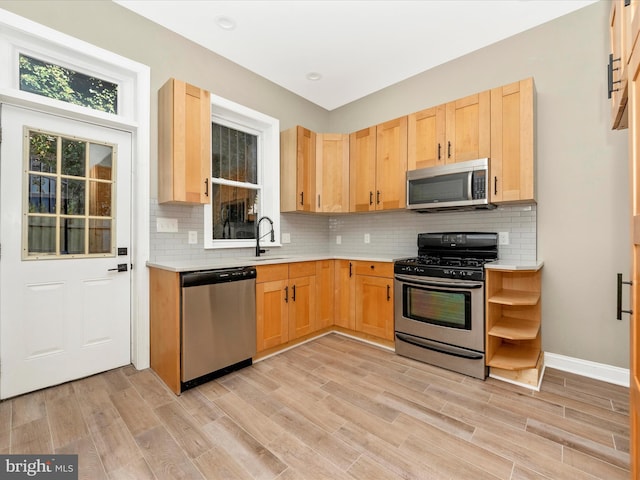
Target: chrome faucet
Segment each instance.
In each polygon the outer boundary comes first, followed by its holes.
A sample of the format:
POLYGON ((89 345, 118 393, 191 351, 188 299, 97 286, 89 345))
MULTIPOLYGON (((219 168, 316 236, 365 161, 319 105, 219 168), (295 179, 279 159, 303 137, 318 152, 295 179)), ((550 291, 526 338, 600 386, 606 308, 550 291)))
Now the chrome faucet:
POLYGON ((263 216, 257 221, 256 226, 256 257, 259 257, 261 253, 265 253, 265 250, 260 248, 260 239, 270 233, 270 241, 275 242, 274 230, 273 221, 267 216, 263 216), (265 234, 261 237, 260 234, 260 223, 266 219, 270 224, 271 230, 265 234))

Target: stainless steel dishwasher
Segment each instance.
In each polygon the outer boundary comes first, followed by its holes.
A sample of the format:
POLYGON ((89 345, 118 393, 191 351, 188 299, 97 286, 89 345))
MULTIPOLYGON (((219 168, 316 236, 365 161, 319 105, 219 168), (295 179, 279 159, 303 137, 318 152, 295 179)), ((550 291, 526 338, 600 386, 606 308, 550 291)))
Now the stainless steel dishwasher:
POLYGON ((182 301, 181 344, 181 386, 184 390, 205 382, 230 371, 250 365, 256 352, 256 312, 255 289, 256 269, 251 266, 186 273, 181 274, 182 301))

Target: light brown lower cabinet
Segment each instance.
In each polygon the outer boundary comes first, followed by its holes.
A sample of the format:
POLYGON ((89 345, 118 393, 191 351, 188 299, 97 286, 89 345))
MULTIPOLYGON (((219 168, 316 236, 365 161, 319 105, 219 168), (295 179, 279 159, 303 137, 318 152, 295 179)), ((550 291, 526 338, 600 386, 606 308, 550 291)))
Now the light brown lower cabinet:
POLYGON ((324 271, 324 263, 311 261, 286 264, 263 265, 257 267, 256 292, 257 340, 257 351, 261 352, 308 335, 322 328, 328 317, 332 318, 332 307, 329 312, 324 308, 316 308, 317 300, 325 297, 324 288, 332 289, 332 277, 331 285, 325 286, 329 274, 324 271), (319 289, 316 285, 317 279, 319 283, 319 289), (316 273, 321 273, 318 279, 316 273), (320 318, 321 322, 316 321, 320 318))
POLYGON ((346 330, 387 341, 392 341, 394 337, 393 284, 393 264, 389 262, 374 262, 339 260, 325 260, 321 261, 257 266, 256 295, 257 317, 257 351, 261 352, 288 344, 298 339, 335 326, 346 330))
POLYGON ((389 262, 376 262, 336 260, 336 284, 334 302, 336 312, 334 325, 389 341, 394 339, 393 264, 389 262))

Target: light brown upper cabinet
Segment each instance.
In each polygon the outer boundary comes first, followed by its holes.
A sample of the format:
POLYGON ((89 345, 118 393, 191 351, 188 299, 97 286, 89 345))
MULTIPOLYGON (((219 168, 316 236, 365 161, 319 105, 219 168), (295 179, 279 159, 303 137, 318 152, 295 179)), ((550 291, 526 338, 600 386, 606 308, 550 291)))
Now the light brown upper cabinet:
POLYGON ((158 203, 173 203, 204 204, 208 203, 210 168, 211 135, 210 92, 175 79, 171 78, 160 88, 158 95, 158 203))
POLYGON ((350 211, 355 212, 397 209, 404 208, 406 201, 407 139, 407 117, 405 116, 350 134, 350 211))
POLYGON ((610 99, 611 113, 611 129, 623 129, 628 127, 627 102, 628 95, 627 70, 627 62, 633 48, 634 40, 628 29, 637 9, 637 5, 624 7, 624 0, 612 0, 611 6, 609 27, 611 52, 609 57, 608 72, 608 95, 610 99))
POLYGON ((376 127, 370 127, 350 134, 350 140, 349 144, 350 154, 350 211, 355 212, 371 211, 377 209, 374 200, 374 194, 376 182, 376 127))
POLYGON ((314 211, 325 213, 344 213, 349 211, 349 135, 341 134, 319 133, 316 137, 316 202, 314 211))
POLYGON ((441 105, 423 110, 412 114, 408 116, 408 170, 490 157, 490 91, 486 91, 441 105))
POLYGON ((408 170, 437 166, 446 164, 444 149, 446 145, 445 134, 445 124, 446 108, 444 104, 439 106, 426 109, 419 112, 413 113, 408 116, 408 170))
POLYGON ((296 126, 281 133, 281 162, 280 166, 281 186, 281 212, 314 212, 316 181, 315 173, 316 167, 316 133, 301 126, 296 126))
POLYGON ((511 202, 535 202, 534 167, 534 89, 533 78, 524 80, 500 87, 491 90, 491 179, 490 183, 491 199, 492 203, 511 202))

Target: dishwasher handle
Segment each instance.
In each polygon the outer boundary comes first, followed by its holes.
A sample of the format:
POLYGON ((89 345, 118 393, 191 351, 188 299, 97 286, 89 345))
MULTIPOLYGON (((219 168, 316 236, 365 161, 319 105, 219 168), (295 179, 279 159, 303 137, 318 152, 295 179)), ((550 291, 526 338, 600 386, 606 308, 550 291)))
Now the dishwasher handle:
POLYGON ((190 287, 247 280, 256 278, 256 267, 238 267, 236 268, 217 269, 211 270, 201 271, 185 273, 181 274, 181 287, 185 288, 190 287))

